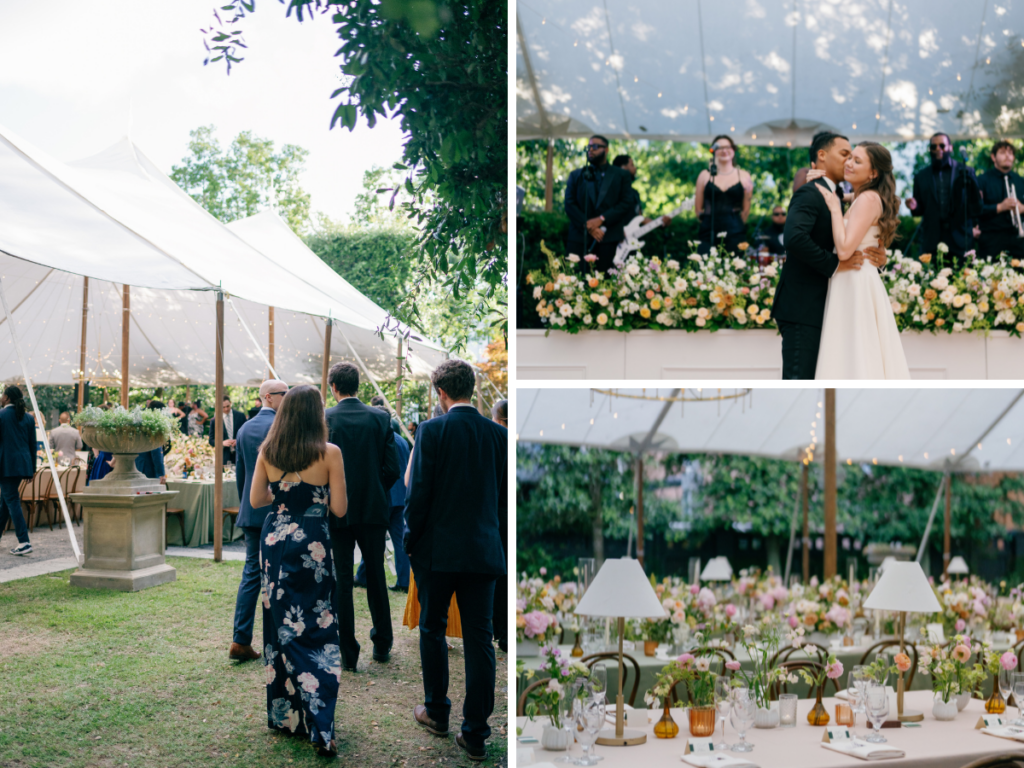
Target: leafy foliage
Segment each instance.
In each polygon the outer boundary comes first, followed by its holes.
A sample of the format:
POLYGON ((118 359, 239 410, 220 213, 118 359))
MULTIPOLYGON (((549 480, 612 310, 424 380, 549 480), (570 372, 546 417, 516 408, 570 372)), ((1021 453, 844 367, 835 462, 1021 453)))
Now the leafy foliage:
POLYGON ((75 427, 91 427, 102 433, 125 435, 139 434, 151 437, 169 437, 177 428, 177 421, 166 412, 136 407, 128 411, 120 406, 107 410, 90 406, 74 416, 73 423, 75 427))

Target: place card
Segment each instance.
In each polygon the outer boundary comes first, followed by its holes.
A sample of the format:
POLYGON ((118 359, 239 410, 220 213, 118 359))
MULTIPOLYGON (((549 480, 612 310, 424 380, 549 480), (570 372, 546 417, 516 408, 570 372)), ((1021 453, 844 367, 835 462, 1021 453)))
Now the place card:
POLYGON ((996 727, 1004 725, 1002 718, 996 715, 982 715, 979 719, 974 729, 980 729, 988 727, 996 727))
POLYGON ((837 741, 846 741, 852 739, 852 735, 849 728, 836 726, 834 727, 830 726, 825 728, 825 732, 822 739, 822 743, 831 743, 837 741))
POLYGON ((1024 741, 1024 727, 1005 725, 981 728, 981 732, 1002 738, 1010 739, 1020 741, 1024 741))
POLYGON ((712 736, 705 738, 691 738, 687 740, 683 754, 689 754, 693 753, 700 754, 706 754, 714 751, 714 745, 712 736))

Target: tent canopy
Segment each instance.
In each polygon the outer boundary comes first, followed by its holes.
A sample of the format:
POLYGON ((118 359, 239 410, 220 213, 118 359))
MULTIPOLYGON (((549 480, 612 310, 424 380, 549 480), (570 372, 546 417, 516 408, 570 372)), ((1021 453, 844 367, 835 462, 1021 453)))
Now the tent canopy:
POLYGON ((939 4, 926 0, 859 0, 783 0, 681 0, 671 3, 571 0, 520 3, 517 9, 517 138, 577 137, 598 133, 606 136, 707 142, 716 134, 729 134, 740 144, 807 146, 813 133, 823 128, 838 129, 852 139, 898 141, 925 138, 940 130, 954 137, 1024 136, 1024 50, 1020 36, 1024 22, 1022 0, 939 4))
MULTIPOLYGON (((819 389, 755 389, 745 397, 705 402, 666 402, 655 398, 668 397, 673 390, 520 389, 516 428, 517 440, 635 451, 640 448, 683 453, 729 453, 798 461, 812 442, 817 442, 815 461, 824 459, 824 392, 819 389)), ((912 467, 938 471, 1024 471, 1024 391, 1003 389, 841 389, 836 392, 836 437, 838 461, 912 467)), ((744 390, 687 389, 686 398, 729 396, 744 390)))

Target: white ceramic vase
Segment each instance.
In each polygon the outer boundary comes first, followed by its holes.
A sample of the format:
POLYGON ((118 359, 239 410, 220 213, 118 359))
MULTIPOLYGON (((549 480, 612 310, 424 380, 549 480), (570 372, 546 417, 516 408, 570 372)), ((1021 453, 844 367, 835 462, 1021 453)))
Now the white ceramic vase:
POLYGON ((936 720, 943 721, 950 721, 954 719, 958 713, 957 703, 954 698, 947 702, 943 702, 941 696, 936 695, 933 702, 933 715, 936 720))
POLYGON ((971 693, 968 691, 959 694, 956 699, 956 705, 958 711, 962 711, 966 707, 969 702, 971 698, 971 693))
POLYGON ((765 729, 769 729, 777 727, 780 722, 780 715, 778 701, 774 701, 769 703, 769 708, 758 707, 755 713, 754 724, 756 728, 765 729))
POLYGON ((547 750, 558 751, 566 750, 569 745, 571 735, 569 731, 564 728, 557 727, 552 724, 548 724, 543 727, 541 739, 541 744, 543 748, 547 750))
POLYGON ((521 658, 530 657, 539 657, 539 644, 533 640, 525 640, 523 641, 517 641, 516 648, 517 657, 521 658))

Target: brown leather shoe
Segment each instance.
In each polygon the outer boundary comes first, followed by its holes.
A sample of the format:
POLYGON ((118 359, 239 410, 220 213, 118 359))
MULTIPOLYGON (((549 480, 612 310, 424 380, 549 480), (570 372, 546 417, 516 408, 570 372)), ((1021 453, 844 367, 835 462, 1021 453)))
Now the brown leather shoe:
POLYGON ((250 645, 243 645, 232 642, 229 651, 229 659, 236 661, 245 661, 254 660, 260 658, 260 652, 256 650, 250 645))
POLYGON ((457 733, 455 738, 457 745, 466 751, 469 758, 474 761, 484 761, 487 757, 486 746, 473 747, 464 738, 462 733, 457 733))
POLYGON ((430 718, 424 705, 416 705, 414 708, 414 717, 417 723, 436 736, 447 737, 448 733, 448 729, 447 724, 442 725, 434 721, 430 718))

